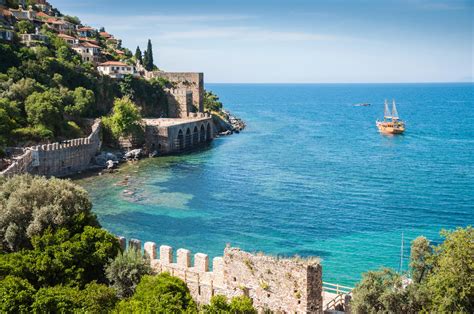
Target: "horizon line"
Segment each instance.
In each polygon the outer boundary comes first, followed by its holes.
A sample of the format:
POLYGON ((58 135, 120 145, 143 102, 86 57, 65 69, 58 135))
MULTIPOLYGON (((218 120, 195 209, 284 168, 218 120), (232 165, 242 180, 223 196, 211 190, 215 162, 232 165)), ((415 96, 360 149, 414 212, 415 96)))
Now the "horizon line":
POLYGON ((251 84, 255 85, 260 84, 264 85, 265 84, 282 84, 280 85, 289 84, 299 85, 310 84, 474 84, 474 81, 426 81, 424 82, 207 82, 204 84, 251 84))

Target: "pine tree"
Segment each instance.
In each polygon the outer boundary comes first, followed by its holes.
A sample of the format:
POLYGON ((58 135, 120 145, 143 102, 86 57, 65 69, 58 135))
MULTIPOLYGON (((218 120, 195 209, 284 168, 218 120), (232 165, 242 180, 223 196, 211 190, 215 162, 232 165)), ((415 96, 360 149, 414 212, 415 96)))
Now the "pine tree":
POLYGON ((148 41, 147 49, 145 53, 145 66, 146 70, 151 71, 153 70, 154 66, 153 55, 152 44, 150 38, 148 41))
POLYGON ((136 60, 141 64, 143 64, 143 60, 142 53, 139 46, 138 45, 136 49, 135 56, 136 60))

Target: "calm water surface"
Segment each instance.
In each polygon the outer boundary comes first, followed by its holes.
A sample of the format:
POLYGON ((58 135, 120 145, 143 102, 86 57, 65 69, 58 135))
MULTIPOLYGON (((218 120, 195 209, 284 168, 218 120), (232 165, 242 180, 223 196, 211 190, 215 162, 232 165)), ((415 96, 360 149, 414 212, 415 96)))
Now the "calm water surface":
POLYGON ((353 285, 360 277, 360 273, 384 265, 399 268, 402 231, 405 237, 405 246, 419 234, 439 242, 439 229, 474 224, 474 84, 449 84, 265 85, 209 84, 207 88, 217 93, 227 108, 244 119, 249 126, 243 133, 215 140, 211 145, 189 155, 149 159, 123 167, 118 174, 83 179, 79 181, 91 194, 95 211, 104 227, 117 234, 206 253, 212 256, 221 255, 226 243, 248 250, 284 255, 321 256, 323 263, 325 280, 353 285), (376 129, 375 120, 383 116, 383 102, 385 98, 396 98, 401 117, 407 121, 407 133, 400 136, 382 136, 376 129), (113 185, 131 175, 128 187, 113 185), (352 103, 371 102, 371 107, 352 107, 352 103), (133 191, 133 197, 123 193, 125 189, 133 191))

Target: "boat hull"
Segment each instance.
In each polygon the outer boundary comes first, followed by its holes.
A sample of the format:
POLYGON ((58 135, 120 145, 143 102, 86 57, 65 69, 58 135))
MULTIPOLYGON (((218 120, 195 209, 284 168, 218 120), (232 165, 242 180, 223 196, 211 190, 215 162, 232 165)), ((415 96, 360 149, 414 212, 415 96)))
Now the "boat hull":
POLYGON ((381 133, 388 134, 400 134, 404 133, 405 129, 404 127, 400 126, 395 126, 388 124, 389 125, 379 122, 376 123, 377 127, 381 133))

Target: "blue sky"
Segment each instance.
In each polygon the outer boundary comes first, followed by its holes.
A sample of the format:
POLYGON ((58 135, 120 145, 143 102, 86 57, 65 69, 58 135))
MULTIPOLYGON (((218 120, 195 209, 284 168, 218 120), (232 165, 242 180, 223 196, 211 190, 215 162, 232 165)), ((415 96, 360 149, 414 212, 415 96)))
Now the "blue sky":
POLYGON ((203 71, 207 82, 293 82, 298 83, 323 82, 448 82, 473 80, 473 41, 474 0, 401 0, 397 1, 341 0, 241 0, 237 1, 227 0, 214 1, 206 0, 133 0, 50 0, 52 4, 66 14, 79 16, 84 23, 97 27, 104 26, 108 32, 123 40, 123 44, 134 52, 137 45, 144 49, 149 38, 153 41, 155 62, 161 68, 168 71, 203 71))

